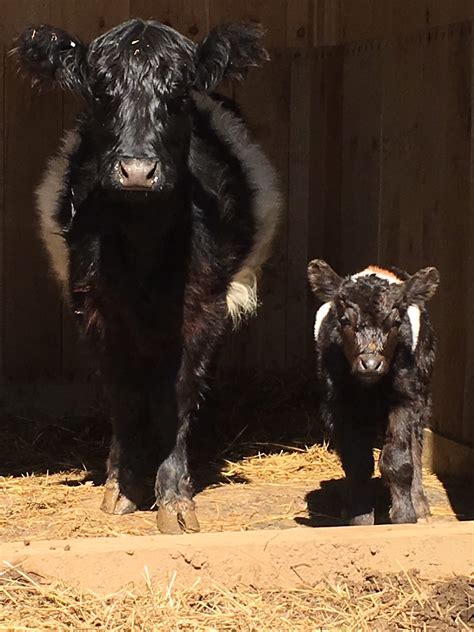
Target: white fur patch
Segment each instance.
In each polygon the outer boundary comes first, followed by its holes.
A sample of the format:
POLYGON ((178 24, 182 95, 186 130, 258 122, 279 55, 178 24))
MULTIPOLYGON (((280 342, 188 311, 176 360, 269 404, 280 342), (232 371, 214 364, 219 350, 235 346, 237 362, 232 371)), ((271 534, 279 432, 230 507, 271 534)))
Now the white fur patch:
POLYGON ((197 108, 209 114, 211 123, 219 138, 227 143, 236 157, 240 162, 253 192, 252 201, 252 208, 256 224, 256 231, 253 248, 230 284, 227 295, 228 311, 236 327, 244 317, 253 314, 257 308, 257 280, 260 268, 269 257, 271 245, 275 234, 282 208, 282 196, 278 187, 276 172, 259 146, 250 139, 248 131, 241 119, 217 101, 206 95, 199 93, 192 93, 197 108))
POLYGON ((420 331, 421 315, 420 308, 415 305, 410 305, 407 310, 407 313, 410 323, 412 335, 412 350, 415 351, 418 343, 419 335, 420 331))
POLYGON ((55 219, 60 196, 65 192, 66 182, 66 176, 68 171, 70 158, 77 148, 80 141, 79 135, 75 130, 66 132, 63 138, 61 147, 57 155, 50 159, 42 181, 36 191, 40 231, 40 236, 49 256, 54 274, 65 288, 68 277, 68 253, 66 245, 62 236, 58 234, 60 229, 55 219))
POLYGON ((317 342, 317 340, 321 326, 324 320, 328 314, 332 306, 332 301, 324 303, 317 311, 315 319, 314 330, 314 338, 317 342))

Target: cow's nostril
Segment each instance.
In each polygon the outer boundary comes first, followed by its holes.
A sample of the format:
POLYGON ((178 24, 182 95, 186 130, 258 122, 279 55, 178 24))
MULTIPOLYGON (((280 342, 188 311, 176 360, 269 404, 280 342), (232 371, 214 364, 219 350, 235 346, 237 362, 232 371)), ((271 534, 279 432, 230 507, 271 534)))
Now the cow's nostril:
POLYGON ((122 162, 120 160, 119 164, 120 170, 122 175, 126 178, 130 177, 122 162))
POLYGON ((151 180, 155 175, 157 167, 158 162, 155 162, 153 166, 146 175, 146 179, 149 180, 151 180))

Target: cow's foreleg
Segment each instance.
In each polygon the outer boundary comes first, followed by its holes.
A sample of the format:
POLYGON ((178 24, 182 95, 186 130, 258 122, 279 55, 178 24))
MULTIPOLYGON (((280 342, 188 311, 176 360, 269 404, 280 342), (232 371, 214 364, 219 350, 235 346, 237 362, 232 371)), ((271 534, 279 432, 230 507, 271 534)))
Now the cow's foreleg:
POLYGON ((109 386, 111 398, 113 434, 107 465, 107 478, 104 497, 101 507, 104 512, 115 514, 126 514, 135 511, 143 499, 143 480, 145 476, 148 459, 146 443, 147 411, 145 395, 142 388, 138 386, 134 388, 128 384, 109 386))
POLYGON ((226 327, 227 314, 223 300, 200 308, 198 314, 187 315, 183 329, 183 351, 178 376, 171 396, 164 398, 163 393, 157 393, 156 408, 152 413, 157 425, 163 451, 163 459, 158 469, 155 488, 158 507, 157 523, 160 531, 164 533, 179 533, 183 531, 198 531, 200 527, 192 498, 193 490, 188 464, 187 445, 187 437, 191 423, 198 409, 206 387, 206 382, 212 363, 226 327))

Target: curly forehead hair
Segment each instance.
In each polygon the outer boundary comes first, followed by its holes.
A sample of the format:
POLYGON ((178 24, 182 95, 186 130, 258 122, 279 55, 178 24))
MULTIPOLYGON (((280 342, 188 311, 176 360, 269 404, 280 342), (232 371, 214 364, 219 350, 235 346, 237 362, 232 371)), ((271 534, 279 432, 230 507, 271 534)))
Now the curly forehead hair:
POLYGON ((107 86, 113 91, 114 86, 132 85, 138 87, 144 82, 153 84, 153 88, 160 94, 174 94, 181 88, 186 89, 193 82, 195 71, 194 55, 196 46, 192 41, 168 26, 152 21, 132 20, 116 27, 92 42, 89 48, 87 58, 92 80, 107 86))

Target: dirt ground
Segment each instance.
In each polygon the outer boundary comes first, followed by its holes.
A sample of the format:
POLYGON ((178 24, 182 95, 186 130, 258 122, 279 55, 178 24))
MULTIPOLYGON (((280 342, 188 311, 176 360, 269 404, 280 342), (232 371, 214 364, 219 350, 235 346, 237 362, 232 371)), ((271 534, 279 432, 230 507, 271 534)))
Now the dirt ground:
MULTIPOLYGON (((352 542, 357 528, 307 529, 341 525, 342 472, 336 457, 324 443, 315 423, 311 398, 302 397, 299 387, 284 393, 257 391, 231 407, 224 427, 213 410, 221 411, 229 395, 221 392, 210 405, 208 420, 191 439, 197 493, 196 502, 202 531, 220 539, 226 565, 213 574, 207 571, 218 563, 214 553, 212 565, 205 555, 172 554, 179 540, 172 540, 166 586, 143 573, 143 560, 137 552, 148 541, 166 543, 157 533, 151 498, 145 509, 129 516, 109 516, 99 511, 109 430, 97 410, 88 419, 41 419, 36 415, 5 417, 0 442, 0 550, 6 564, 0 576, 0 622, 13 629, 73 629, 206 629, 210 630, 405 629, 474 629, 473 585, 469 576, 474 567, 473 529, 449 536, 457 522, 474 518, 472 485, 458 480, 441 480, 426 471, 424 477, 433 515, 429 525, 411 527, 431 529, 423 539, 416 530, 404 540, 393 539, 393 527, 375 526, 362 544, 352 542), (90 582, 90 575, 101 575, 96 560, 89 572, 86 566, 95 546, 104 551, 103 537, 116 539, 122 551, 127 536, 142 536, 122 555, 139 567, 142 581, 130 583, 130 563, 124 561, 117 576, 90 582), (256 572, 258 556, 252 559, 247 540, 229 557, 229 544, 254 532, 266 539, 262 550, 267 551, 273 537, 295 537, 272 559, 286 558, 294 547, 294 560, 284 568, 281 564, 256 572), (66 571, 67 581, 52 570, 70 563, 61 557, 66 550, 81 564, 81 586, 66 571), (197 573, 197 585, 180 585, 170 569, 179 567, 178 560, 197 573), (250 575, 235 582, 239 557, 247 555, 250 575), (4 553, 13 551, 14 543, 29 552, 30 566, 17 554, 6 559, 4 553), (304 558, 309 547, 319 553, 321 569, 309 554, 310 565, 304 558), (55 540, 46 555, 34 557, 46 541, 55 540), (98 538, 98 545, 82 538, 98 538), (47 560, 35 567, 34 559, 47 560), (113 596, 103 593, 108 585, 113 596), (328 538, 326 550, 320 539, 328 538)), ((377 498, 376 523, 388 524, 388 496, 378 477, 373 482, 377 498)))

